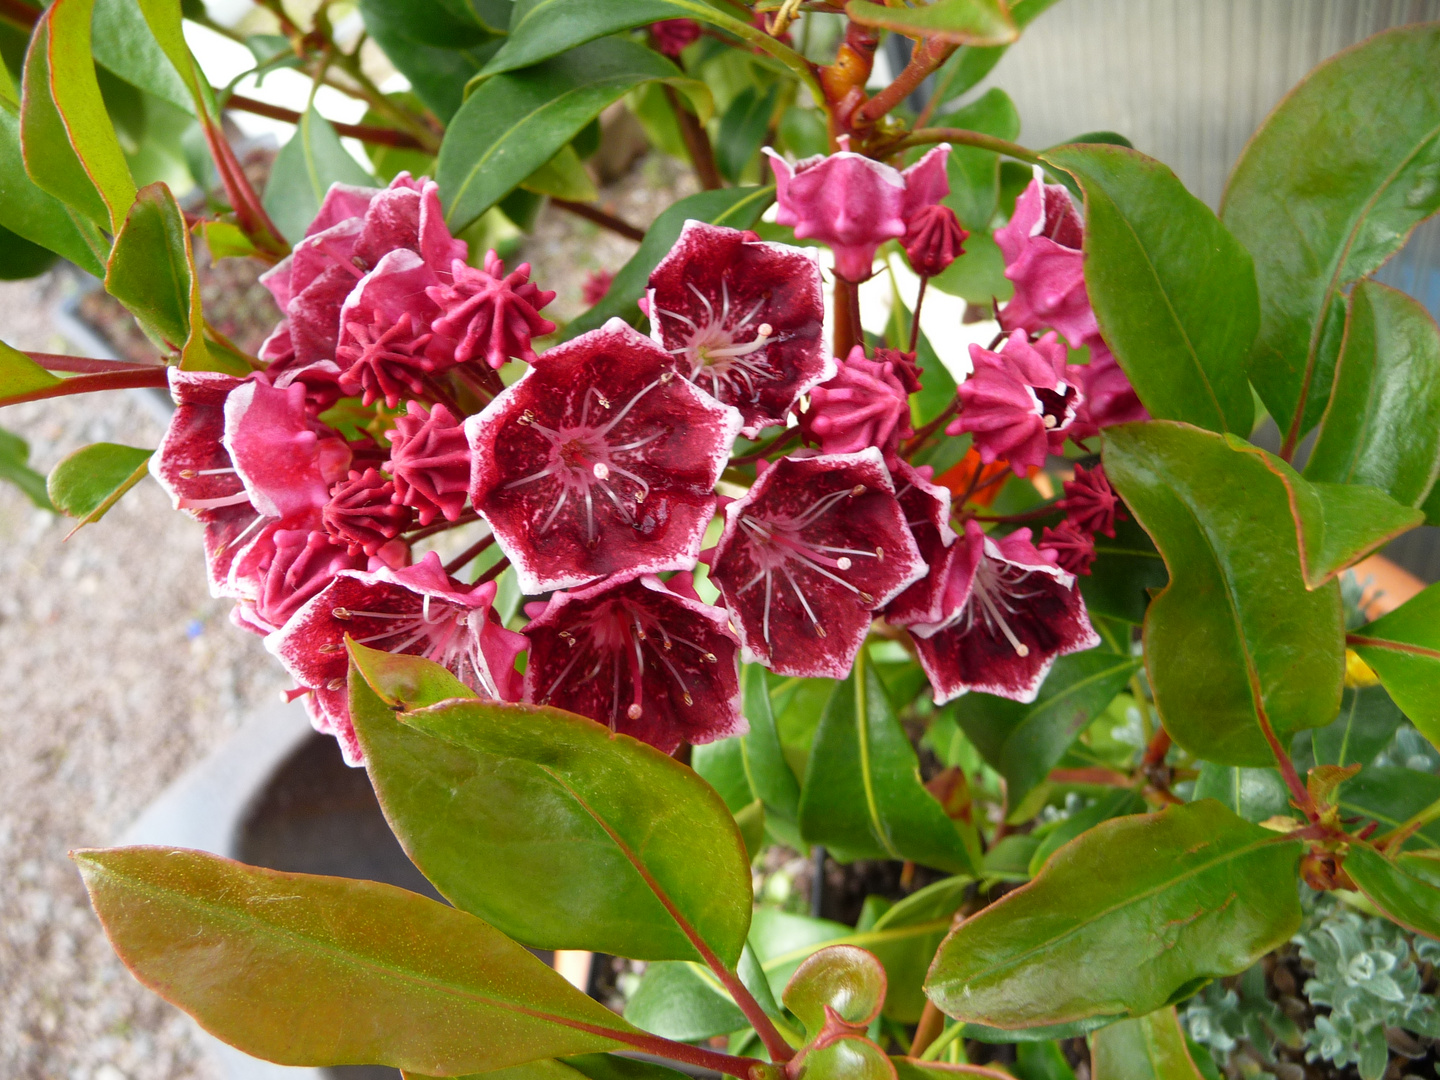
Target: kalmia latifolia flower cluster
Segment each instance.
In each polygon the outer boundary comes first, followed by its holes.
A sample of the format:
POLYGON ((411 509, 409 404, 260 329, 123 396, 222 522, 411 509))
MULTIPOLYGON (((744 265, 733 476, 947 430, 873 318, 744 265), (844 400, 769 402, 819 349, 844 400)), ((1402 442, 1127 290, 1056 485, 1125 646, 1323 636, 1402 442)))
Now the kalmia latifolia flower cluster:
MULTIPOLYGON (((211 589, 287 668, 318 729, 335 735, 352 764, 361 759, 346 707, 347 640, 438 661, 482 697, 567 708, 667 751, 743 732, 738 674, 742 656, 785 676, 844 678, 877 618, 906 631, 941 703, 972 689, 1029 701, 1057 656, 1096 645, 1074 577, 1089 570, 1095 532, 1113 536, 1118 504, 1100 469, 1077 468, 1056 508, 1067 516, 1033 543, 1028 530, 991 534, 906 454, 914 439, 909 396, 921 388, 914 354, 857 346, 838 359, 825 347, 822 273, 809 251, 761 241, 754 233, 690 221, 640 297, 649 336, 618 319, 538 353, 534 342, 557 329, 541 312, 554 297, 490 252, 478 260, 445 228, 434 183, 401 175, 385 191, 333 186, 303 241, 263 279, 285 315, 261 351, 266 366, 245 378, 171 370, 175 415, 151 468, 176 505, 203 523, 211 589), (523 595, 528 623, 507 629, 496 610, 497 572, 508 564, 523 595), (423 542, 438 531, 465 526, 481 540, 448 566, 423 542), (490 542, 505 560, 473 583, 455 577, 490 542), (775 449, 734 456, 736 441, 773 438, 775 449), (695 590, 699 563, 708 568, 710 604, 695 590), (719 539, 701 551, 713 522, 719 539)), ((1064 190, 1033 184, 998 237, 1015 287, 995 349, 972 349, 975 373, 961 386, 951 435, 969 432, 980 457, 1025 475, 1070 440, 1144 413, 1097 331, 1080 272, 1082 226, 1064 190), (1070 366, 1063 342, 1090 347, 1090 365, 1070 366)), ((922 276, 933 276, 961 254, 965 235, 941 201, 948 192, 943 146, 903 172, 849 152, 776 168, 780 221, 834 248, 837 273, 855 282, 868 277, 879 245, 898 239, 922 276)), ((688 26, 662 23, 652 30, 680 49, 688 26)))

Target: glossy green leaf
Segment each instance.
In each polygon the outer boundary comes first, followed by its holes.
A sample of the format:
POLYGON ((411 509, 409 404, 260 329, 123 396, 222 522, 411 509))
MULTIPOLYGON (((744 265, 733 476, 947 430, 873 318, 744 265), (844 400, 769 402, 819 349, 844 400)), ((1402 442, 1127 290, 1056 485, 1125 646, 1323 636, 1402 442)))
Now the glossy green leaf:
POLYGON ((524 71, 487 79, 468 97, 448 127, 437 162, 437 178, 451 231, 458 233, 548 161, 601 112, 636 86, 655 80, 668 83, 708 101, 708 91, 659 54, 629 40, 616 37, 594 41, 524 71))
POLYGON ((1140 659, 1095 649, 1058 658, 1032 703, 1022 703, 977 692, 964 695, 953 706, 958 723, 989 763, 1006 779, 1009 805, 1016 808, 1060 760, 1080 732, 1114 699, 1140 667, 1140 659))
POLYGON ((671 205, 653 222, 639 248, 616 275, 606 296, 594 306, 570 322, 561 335, 568 338, 600 326, 614 316, 633 323, 641 317, 637 303, 644 294, 650 274, 675 244, 686 220, 693 219, 740 229, 750 228, 774 199, 774 187, 740 187, 698 192, 671 205))
POLYGON ((1059 1044, 1052 1040, 1019 1043, 1016 1047, 1016 1060, 1012 1070, 1021 1080, 1076 1080, 1075 1073, 1059 1044))
POLYGON ((1301 919, 1295 876, 1301 845, 1243 821, 1216 802, 1209 800, 1169 808, 1158 814, 1120 818, 1105 822, 1057 852, 1036 878, 961 924, 941 946, 925 990, 940 1008, 958 1020, 1009 1029, 1058 1024, 1113 1014, 1145 1015, 1204 980, 1237 973, 1289 938, 1301 919))
POLYGON ((1079 577, 1079 586, 1093 624, 1096 615, 1135 625, 1142 624, 1152 595, 1165 587, 1169 579, 1163 559, 1148 535, 1132 518, 1116 521, 1116 535, 1110 538, 1098 533, 1094 538, 1096 557, 1089 574, 1079 577))
POLYGON ((91 57, 91 22, 94 0, 56 0, 42 15, 31 38, 23 74, 24 90, 20 126, 25 168, 37 185, 70 207, 117 233, 137 191, 102 98, 91 57))
POLYGON ((41 390, 61 384, 62 379, 48 371, 25 354, 0 341, 0 401, 36 390, 41 390))
POLYGON ((26 239, 68 259, 96 277, 103 277, 104 265, 95 250, 105 250, 105 242, 88 219, 81 225, 61 201, 35 184, 25 169, 21 151, 20 118, 5 105, 0 105, 0 224, 26 239))
POLYGON ((873 954, 853 945, 834 945, 821 949, 802 962, 786 986, 782 996, 783 1003, 805 1026, 806 1032, 812 1039, 819 1035, 831 1013, 851 1027, 866 1027, 878 1016, 886 996, 886 976, 884 968, 873 954))
POLYGON ((890 1060, 876 1043, 862 1036, 847 1035, 826 1044, 823 1048, 809 1052, 805 1059, 805 1074, 815 1080, 896 1080, 896 1070, 890 1060))
POLYGON ((1260 725, 1262 715, 1284 744, 1295 731, 1328 724, 1337 713, 1343 677, 1343 625, 1338 585, 1332 582, 1312 591, 1306 588, 1285 487, 1258 449, 1243 450, 1223 437, 1190 426, 1163 421, 1112 427, 1105 432, 1104 460, 1107 476, 1164 555, 1171 582, 1152 602, 1145 621, 1146 661, 1150 681, 1164 724, 1175 740, 1196 756, 1228 765, 1267 766, 1273 759, 1260 725))
MULTIPOLYGON (((960 144, 952 147, 946 163, 951 192, 942 202, 956 212, 963 226, 971 232, 988 231, 997 209, 999 197, 999 154, 960 144)), ((975 131, 1012 141, 1019 137, 1020 118, 1012 100, 1002 89, 994 87, 974 101, 953 112, 935 118, 933 126, 961 128, 975 131)))
POLYGON ((1296 812, 1290 805, 1288 790, 1277 768, 1251 768, 1219 765, 1213 762, 1202 762, 1193 793, 1193 800, 1215 799, 1245 820, 1258 823, 1276 816, 1291 816, 1296 812))
POLYGON ((885 967, 888 984, 883 1013, 886 1018, 903 1024, 914 1023, 919 1020, 926 1001, 923 984, 936 950, 950 927, 951 920, 964 901, 970 880, 969 876, 956 876, 933 883, 900 900, 883 913, 866 933, 855 935, 851 942, 874 953, 885 967))
POLYGON ((1204 1080, 1186 1045, 1186 1038, 1173 1005, 1141 1017, 1122 1021, 1102 1029, 1091 1037, 1091 1080, 1204 1080))
POLYGON ((1260 451, 1256 453, 1285 484, 1298 532, 1303 573, 1308 587, 1317 588, 1392 539, 1422 523, 1423 512, 1398 503, 1379 488, 1361 485, 1306 482, 1280 459, 1260 451))
POLYGON ((191 53, 184 34, 182 7, 187 0, 135 0, 156 42, 190 95, 197 115, 211 117, 213 123, 218 118, 219 112, 208 80, 191 53))
POLYGON ((409 80, 417 96, 443 121, 448 123, 462 105, 466 84, 483 68, 505 41, 502 26, 487 28, 470 12, 458 11, 433 0, 360 0, 359 6, 367 31, 394 65, 409 80))
POLYGON ((627 1021, 653 1034, 680 1041, 692 1042, 738 1031, 748 1026, 747 1019, 708 970, 682 961, 650 963, 634 994, 626 1004, 624 1014, 627 1021))
MULTIPOLYGON (((650 1061, 610 1054, 587 1054, 558 1059, 543 1059, 483 1074, 473 1074, 460 1080, 478 1080, 482 1075, 488 1080, 683 1080, 686 1074, 650 1061)), ((430 1080, 413 1071, 404 1071, 404 1080, 430 1080)))
POLYGON ((869 0, 849 0, 845 11, 852 21, 915 37, 931 37, 961 45, 996 46, 1009 44, 1018 38, 1019 32, 1003 0, 936 0, 931 4, 912 7, 874 3, 869 0))
POLYGON ((799 841, 798 827, 800 786, 784 755, 776 727, 764 668, 757 664, 745 665, 742 672, 743 708, 750 729, 741 739, 742 761, 749 788, 765 804, 767 820, 772 828, 788 826, 799 841))
POLYGON ((1355 763, 1367 765, 1387 746, 1405 717, 1382 686, 1344 689, 1339 716, 1329 726, 1299 733, 1292 744, 1292 755, 1302 776, 1312 765, 1323 764, 1344 766, 1355 763))
POLYGON ((747 859, 752 862, 760 855, 765 844, 766 826, 766 817, 763 802, 757 798, 732 813, 736 825, 741 835, 747 859))
MULTIPOLYGON (((1397 766, 1367 766, 1340 788, 1339 805, 1344 817, 1358 817, 1361 821, 1351 831, 1356 831, 1369 821, 1377 822, 1381 834, 1396 828, 1416 814, 1440 799, 1440 776, 1397 766)), ((1440 847, 1440 822, 1433 822, 1421 828, 1405 846, 1409 848, 1440 847)))
POLYGON ((1440 890, 1432 881, 1385 857, 1366 844, 1353 844, 1344 861, 1344 868, 1365 896, 1391 920, 1414 932, 1440 940, 1440 890))
POLYGON ((1054 852, 1064 845, 1102 822, 1117 817, 1140 813, 1147 809, 1139 793, 1131 789, 1119 789, 1100 797, 1091 805, 1075 812, 1046 833, 1031 857, 1027 867, 1028 877, 1034 877, 1054 852))
POLYGON ((117 501, 146 475, 148 461, 153 452, 112 443, 96 443, 73 452, 55 466, 47 479, 47 491, 54 506, 68 516, 80 519, 81 525, 97 522, 117 501))
POLYGON ((869 663, 866 650, 861 649, 849 678, 836 685, 817 729, 800 798, 799 821, 802 834, 809 842, 822 844, 841 861, 868 858, 906 859, 953 872, 973 871, 974 865, 956 825, 922 783, 916 754, 893 711, 886 692, 869 663))
POLYGON ((707 950, 733 969, 746 939, 752 894, 748 857, 733 818, 713 790, 682 764, 652 748, 582 717, 554 709, 472 700, 441 702, 399 698, 399 720, 384 699, 395 700, 434 666, 410 657, 384 671, 370 665, 373 652, 354 647, 365 677, 352 679, 351 713, 374 787, 390 825, 413 860, 448 899, 525 943, 538 948, 581 948, 644 959, 701 959, 707 950))
POLYGON ((594 182, 572 145, 567 144, 552 158, 523 181, 521 185, 527 191, 576 202, 590 202, 596 200, 599 194, 594 182))
POLYGON ((986 851, 983 864, 983 878, 988 883, 1011 881, 1027 881, 1031 876, 1030 867, 1034 864, 1043 839, 1033 833, 1008 835, 994 844, 986 851))
POLYGON ((1440 583, 1427 588, 1390 613, 1362 627, 1346 639, 1376 673, 1394 701, 1422 733, 1434 744, 1440 745, 1440 583))
POLYGON ((781 87, 779 82, 774 82, 766 89, 751 85, 744 88, 735 97, 721 118, 715 149, 716 161, 722 176, 732 183, 738 182, 745 169, 755 157, 768 132, 781 87))
POLYGON ((1361 280, 1351 292, 1347 322, 1332 391, 1319 434, 1303 472, 1307 479, 1345 484, 1364 484, 1382 489, 1403 506, 1419 506, 1440 474, 1440 329, 1423 306, 1401 292, 1374 281, 1361 280))
POLYGON ((411 892, 374 882, 274 872, 195 851, 137 847, 73 852, 107 935, 121 958, 142 983, 195 1017, 208 1031, 249 1054, 287 1065, 384 1064, 428 1074, 483 1072, 542 1058, 622 1048, 637 1039, 636 1029, 576 989, 534 956, 479 919, 411 892))
POLYGON ((304 237, 306 229, 315 217, 330 186, 335 182, 373 187, 376 181, 343 146, 333 126, 311 106, 302 116, 293 135, 276 157, 263 197, 264 208, 286 239, 293 243, 304 237))
POLYGON ((28 464, 29 448, 24 439, 7 430, 0 429, 0 480, 8 481, 18 487, 35 506, 52 512, 56 509, 49 499, 45 478, 28 464))
POLYGON ((1297 436, 1314 426, 1329 400, 1344 316, 1344 289, 1374 270, 1402 247, 1411 230, 1440 206, 1440 186, 1434 179, 1440 164, 1440 87, 1431 76, 1440 64, 1440 25, 1429 23, 1389 30, 1335 56, 1312 71, 1277 107, 1250 140, 1233 171, 1221 206, 1224 222, 1253 255, 1262 299, 1262 321, 1251 364, 1252 381, 1283 433, 1289 431, 1299 403, 1304 403, 1297 436))
POLYGON ((0 225, 0 280, 21 280, 36 277, 50 269, 57 261, 57 254, 0 225))
POLYGON ((1189 193, 1169 168, 1132 150, 1117 146, 1075 145, 1047 151, 1044 159, 1074 175, 1084 192, 1086 212, 1085 283, 1106 341, 1152 416, 1185 421, 1213 430, 1249 435, 1253 422, 1253 403, 1244 361, 1258 328, 1259 304, 1251 258, 1206 205, 1189 193))
MULTIPOLYGON (((92 28, 94 53, 96 61, 128 83, 192 115, 197 115, 197 104, 189 89, 153 33, 137 0, 95 0, 92 28)), ((178 22, 179 0, 172 0, 178 22)), ((153 9, 158 6, 157 0, 149 0, 147 6, 153 9)))
MULTIPOLYGON (((115 241, 106 271, 105 290, 122 302, 153 338, 180 356, 180 366, 186 370, 222 370, 220 357, 212 357, 203 337, 204 322, 198 276, 196 272, 189 230, 182 212, 170 189, 158 182, 140 190, 115 241)), ((231 374, 247 375, 248 368, 231 374)))

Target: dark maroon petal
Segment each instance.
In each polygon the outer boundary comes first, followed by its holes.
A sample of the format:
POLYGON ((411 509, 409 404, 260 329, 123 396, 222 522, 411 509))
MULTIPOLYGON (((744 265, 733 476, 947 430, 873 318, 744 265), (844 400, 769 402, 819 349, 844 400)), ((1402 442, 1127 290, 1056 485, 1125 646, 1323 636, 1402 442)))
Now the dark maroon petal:
POLYGON ((422 405, 412 401, 407 405, 407 415, 396 418, 396 425, 389 435, 391 447, 390 460, 385 469, 394 478, 396 502, 416 509, 420 524, 429 525, 438 514, 453 522, 462 514, 468 495, 472 470, 470 447, 460 420, 453 416, 444 405, 437 404, 428 413, 422 405))
POLYGON ((918 550, 928 569, 924 577, 910 585, 882 610, 886 620, 896 625, 940 622, 943 617, 944 588, 948 571, 947 550, 955 543, 956 535, 949 523, 951 514, 951 492, 931 483, 932 470, 927 467, 917 469, 900 460, 893 471, 893 479, 897 487, 897 497, 918 550))
POLYGON ((937 706, 974 689, 1023 702, 1033 701, 1056 657, 1094 647, 1101 641, 1092 628, 1073 576, 1053 565, 1029 543, 1029 530, 1022 529, 998 540, 985 535, 976 522, 970 521, 956 548, 963 546, 971 557, 953 559, 946 594, 946 617, 940 625, 911 627, 920 661, 930 680, 937 706))
POLYGON ((879 451, 874 448, 855 454, 784 458, 763 471, 748 493, 726 506, 726 524, 714 553, 710 577, 721 591, 745 647, 771 670, 791 676, 844 678, 877 611, 925 574, 926 567, 912 537, 879 451))
POLYGON ((811 391, 809 409, 800 416, 800 425, 807 441, 818 443, 823 454, 856 453, 870 446, 880 449, 888 465, 895 462, 900 440, 911 436, 909 400, 904 385, 888 361, 865 359, 863 346, 856 345, 840 366, 834 377, 811 391))
POLYGON ((924 208, 907 221, 907 230, 903 242, 909 262, 916 273, 922 277, 933 277, 942 272, 963 253, 963 243, 970 233, 961 227, 953 210, 946 206, 937 204, 924 208))
POLYGON ((527 595, 578 586, 615 573, 633 574, 692 568, 715 505, 713 491, 740 426, 740 414, 674 374, 669 357, 620 319, 612 319, 602 327, 549 350, 515 383, 464 425, 473 454, 471 502, 493 529, 527 595))
POLYGON ((483 270, 466 266, 460 259, 452 263, 453 282, 431 286, 426 293, 441 311, 431 326, 437 335, 453 342, 453 363, 465 363, 479 357, 497 371, 512 357, 535 363, 531 337, 552 333, 556 327, 537 312, 553 300, 556 293, 539 290, 529 279, 530 265, 525 262, 507 275, 502 262, 493 250, 487 253, 483 270))
POLYGON ((530 646, 524 685, 524 701, 557 707, 589 717, 670 754, 683 742, 702 744, 744 732, 747 727, 739 709, 738 642, 728 629, 726 612, 670 590, 657 578, 648 575, 621 581, 608 580, 583 591, 554 593, 543 613, 525 627, 530 646))
POLYGON ((343 571, 293 615, 283 628, 266 639, 266 646, 302 686, 336 690, 343 688, 347 669, 345 635, 368 647, 396 653, 422 656, 444 666, 483 697, 511 701, 519 699, 520 678, 513 665, 525 645, 525 637, 503 628, 492 608, 496 587, 494 581, 467 587, 446 575, 436 552, 429 552, 418 564, 399 570, 343 571))
POLYGON ((326 687, 311 689, 304 695, 304 703, 312 726, 317 732, 335 737, 341 750, 344 761, 352 767, 363 767, 365 760, 349 714, 348 690, 342 686, 335 689, 326 687))
POLYGON ((674 358, 674 368, 718 399, 741 410, 746 438, 754 438, 764 426, 783 423, 788 411, 803 393, 836 374, 834 361, 827 355, 822 342, 823 304, 819 272, 813 257, 801 249, 758 241, 753 233, 688 220, 675 245, 650 276, 647 297, 654 340, 674 358))
POLYGON ((1082 466, 1076 466, 1074 479, 1063 483, 1065 497, 1063 502, 1068 522, 1078 531, 1092 534, 1099 532, 1111 537, 1115 537, 1115 523, 1121 502, 1109 484, 1102 465, 1098 465, 1092 470, 1087 470, 1082 466))
POLYGON ((881 347, 875 349, 875 360, 891 364, 895 375, 900 381, 907 395, 919 392, 922 388, 921 378, 923 373, 922 367, 918 364, 915 352, 903 352, 897 349, 881 347))
POLYGON ((1046 527, 1037 546, 1042 555, 1053 555, 1054 564, 1069 573, 1077 575, 1089 575, 1091 565, 1096 558, 1093 534, 1080 531, 1067 522, 1053 528, 1046 527))
POLYGON ((184 509, 201 521, 208 521, 215 510, 228 507, 249 507, 249 497, 222 440, 225 422, 224 406, 227 396, 243 381, 227 375, 208 372, 185 372, 173 366, 168 371, 171 396, 177 405, 165 434, 149 464, 150 472, 171 497, 174 507, 184 509))
POLYGON ((395 485, 372 467, 361 472, 351 471, 347 479, 332 488, 331 498, 322 511, 322 522, 327 533, 338 543, 346 545, 351 555, 374 555, 389 541, 397 537, 409 526, 414 515, 410 508, 394 501, 395 485))

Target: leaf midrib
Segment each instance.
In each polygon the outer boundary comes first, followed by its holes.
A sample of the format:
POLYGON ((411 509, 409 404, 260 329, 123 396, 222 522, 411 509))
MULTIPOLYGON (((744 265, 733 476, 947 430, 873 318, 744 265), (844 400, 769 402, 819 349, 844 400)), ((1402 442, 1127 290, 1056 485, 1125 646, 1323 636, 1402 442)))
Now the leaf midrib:
POLYGON ((885 850, 892 858, 903 861, 904 857, 895 847, 880 816, 870 757, 868 703, 867 666, 863 652, 857 656, 855 676, 855 703, 859 758, 862 783, 873 832, 885 850))

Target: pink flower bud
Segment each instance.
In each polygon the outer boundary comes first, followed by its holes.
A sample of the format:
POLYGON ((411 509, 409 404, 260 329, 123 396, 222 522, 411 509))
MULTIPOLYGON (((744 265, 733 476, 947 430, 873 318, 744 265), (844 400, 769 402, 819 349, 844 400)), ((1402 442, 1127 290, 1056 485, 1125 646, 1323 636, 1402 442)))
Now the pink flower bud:
POLYGON ((422 405, 412 401, 407 407, 407 415, 398 418, 390 435, 391 453, 386 470, 394 479, 394 501, 415 509, 420 524, 428 525, 440 514, 450 521, 457 521, 464 509, 471 476, 471 456, 460 419, 453 416, 444 405, 437 404, 428 413, 422 405))
POLYGON ((810 409, 801 416, 801 426, 808 440, 817 442, 824 454, 854 453, 870 447, 878 447, 889 463, 893 463, 900 441, 911 434, 909 400, 902 383, 890 362, 866 359, 863 347, 857 345, 840 365, 836 377, 810 391, 810 409))
POLYGON ((1042 556, 1049 556, 1057 566, 1071 574, 1089 575, 1091 565, 1096 557, 1093 536, 1078 529, 1067 521, 1056 527, 1045 527, 1038 548, 1042 556))
POLYGON ((373 556, 390 541, 399 536, 409 525, 414 515, 411 508, 394 502, 395 485, 373 467, 360 472, 351 471, 347 480, 337 483, 332 490, 331 498, 322 511, 322 522, 327 533, 338 543, 347 545, 349 554, 373 556))
POLYGON ((946 206, 935 204, 922 209, 908 221, 907 231, 903 241, 910 264, 917 274, 926 278, 938 275, 963 253, 963 243, 970 233, 961 227, 953 210, 946 206))
POLYGON ((472 268, 457 259, 451 266, 453 283, 427 287, 426 294, 442 310, 431 326, 437 335, 454 341, 453 362, 466 363, 478 357, 497 370, 513 357, 534 363, 536 356, 531 344, 532 337, 553 333, 556 325, 537 313, 554 299, 556 293, 541 290, 529 280, 530 266, 525 262, 507 275, 502 262, 493 250, 486 255, 483 269, 472 268))
POLYGON ((1120 512, 1120 500, 1111 488, 1102 466, 1097 465, 1092 471, 1080 466, 1076 466, 1074 479, 1063 484, 1065 497, 1063 501, 1068 523, 1078 531, 1091 534, 1099 532, 1111 537, 1115 537, 1115 521, 1120 512))
POLYGON ((1005 276, 1015 284, 1014 297, 1001 309, 1000 322, 1005 330, 1023 329, 1035 335, 1048 328, 1059 333, 1076 349, 1099 330, 1086 290, 1083 273, 1083 227, 1067 190, 1061 185, 1045 185, 1035 179, 1017 201, 1012 219, 993 234, 1006 262, 1005 276))
POLYGON ((671 59, 678 58, 684 49, 699 38, 701 31, 699 24, 689 19, 680 18, 664 20, 651 24, 649 28, 655 49, 671 59))

